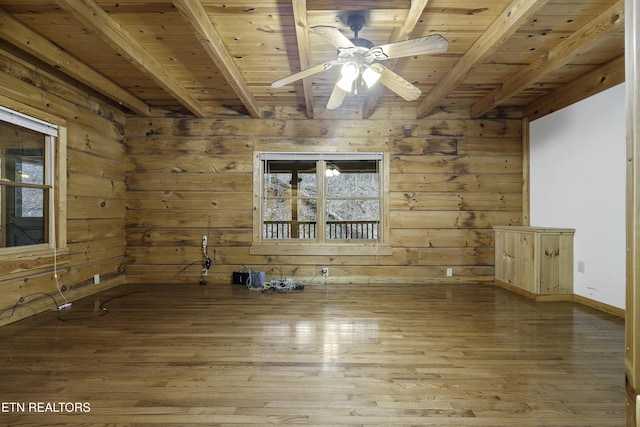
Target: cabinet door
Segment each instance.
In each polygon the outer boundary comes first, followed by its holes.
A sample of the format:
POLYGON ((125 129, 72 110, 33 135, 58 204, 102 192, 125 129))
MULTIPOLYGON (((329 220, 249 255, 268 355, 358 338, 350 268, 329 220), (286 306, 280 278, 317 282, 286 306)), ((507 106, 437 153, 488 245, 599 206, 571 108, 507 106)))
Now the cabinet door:
POLYGON ((539 252, 540 261, 539 273, 540 277, 540 288, 539 293, 545 294, 558 293, 559 285, 558 281, 559 271, 559 235, 540 235, 540 254, 539 252))
POLYGON ((511 283, 510 281, 512 276, 510 274, 512 267, 511 257, 507 248, 508 233, 496 229, 495 234, 495 278, 500 281, 507 283, 511 283))
POLYGON ((573 292, 573 260, 572 235, 564 234, 545 234, 540 237, 540 265, 539 269, 540 279, 540 294, 564 294, 573 292))
POLYGON ((534 293, 538 293, 538 288, 537 284, 538 276, 536 266, 536 243, 535 234, 526 232, 514 233, 514 249, 515 253, 514 257, 515 267, 514 273, 515 280, 515 284, 519 287, 527 291, 534 293))
POLYGON ((496 257, 495 261, 496 265, 495 270, 496 279, 509 284, 513 285, 531 292, 535 292, 536 277, 534 263, 534 258, 535 240, 533 234, 524 232, 496 231, 495 237, 496 257))

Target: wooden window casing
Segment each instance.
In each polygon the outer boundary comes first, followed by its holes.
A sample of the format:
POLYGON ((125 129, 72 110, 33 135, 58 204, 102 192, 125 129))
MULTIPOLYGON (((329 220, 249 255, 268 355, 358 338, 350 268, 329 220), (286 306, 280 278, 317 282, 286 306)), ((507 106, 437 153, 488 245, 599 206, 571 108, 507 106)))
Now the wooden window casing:
POLYGON ((0 247, 0 254, 2 261, 11 263, 14 258, 25 260, 31 257, 55 257, 58 250, 66 248, 66 209, 62 208, 66 205, 66 127, 53 124, 4 107, 0 107, 0 138, 4 138, 0 143, 0 168, 2 168, 2 179, 0 179, 0 208, 2 223, 0 227, 0 236, 2 240, 0 247), (35 225, 36 233, 43 233, 35 238, 11 238, 12 232, 8 230, 12 217, 21 217, 21 213, 15 211, 18 203, 31 202, 35 193, 40 193, 42 218, 34 218, 31 222, 35 225), (35 163, 42 162, 42 177, 32 180, 15 170, 17 164, 31 160, 35 163), (37 143, 38 135, 42 136, 41 141, 37 143), (5 175, 11 170, 10 176, 5 175))
POLYGON ((388 240, 389 233, 388 196, 388 152, 359 152, 351 153, 261 152, 254 152, 254 194, 253 243, 250 250, 251 254, 370 255, 390 255, 391 249, 388 240), (338 184, 332 187, 331 181, 338 179, 327 175, 329 169, 335 168, 353 176, 361 175, 370 181, 367 191, 358 192, 357 186, 347 194, 340 193, 338 184), (344 219, 331 217, 332 206, 370 206, 362 211, 369 213, 368 217, 358 217, 356 213, 344 219), (264 182, 272 177, 277 178, 284 188, 280 194, 264 182), (274 218, 266 218, 267 210, 281 212, 274 218))

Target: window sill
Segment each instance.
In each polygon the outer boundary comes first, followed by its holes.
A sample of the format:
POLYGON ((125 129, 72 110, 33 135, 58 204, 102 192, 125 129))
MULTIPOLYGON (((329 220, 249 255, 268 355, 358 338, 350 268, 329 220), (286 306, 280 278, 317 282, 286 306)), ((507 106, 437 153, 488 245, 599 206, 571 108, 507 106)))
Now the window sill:
POLYGON ((392 247, 388 244, 366 243, 322 243, 296 242, 286 241, 288 242, 261 243, 253 244, 250 248, 249 254, 254 255, 331 255, 337 256, 348 255, 360 255, 385 256, 392 255, 392 247))

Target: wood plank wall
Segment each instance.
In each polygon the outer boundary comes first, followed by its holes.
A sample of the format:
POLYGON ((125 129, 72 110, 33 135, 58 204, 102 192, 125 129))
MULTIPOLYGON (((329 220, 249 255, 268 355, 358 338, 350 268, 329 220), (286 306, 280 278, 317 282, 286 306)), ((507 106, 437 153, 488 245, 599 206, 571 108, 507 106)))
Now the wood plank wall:
POLYGON ((321 283, 320 267, 330 266, 329 283, 352 283, 437 282, 448 280, 492 281, 494 270, 493 225, 522 225, 522 123, 519 117, 495 118, 473 120, 458 114, 442 114, 425 119, 385 118, 364 120, 329 118, 311 120, 279 119, 128 119, 126 127, 127 167, 127 280, 131 282, 198 281, 200 273, 201 239, 207 233, 214 264, 207 277, 208 281, 230 283, 231 273, 245 266, 266 271, 268 278, 286 277, 305 282, 321 283), (249 253, 252 235, 252 151, 257 150, 318 150, 321 146, 338 147, 343 151, 381 147, 390 152, 391 256, 315 256, 302 253, 295 256, 256 256, 249 253), (453 278, 446 278, 447 267, 453 268, 453 278))
MULTIPOLYGON (((110 108, 89 94, 67 82, 59 76, 47 73, 44 67, 37 67, 11 50, 0 49, 0 105, 23 111, 28 110, 33 114, 42 113, 41 118, 54 120, 58 123, 66 123, 67 142, 66 155, 66 223, 61 224, 60 229, 65 233, 61 240, 67 241, 67 248, 59 249, 58 270, 58 281, 68 299, 73 300, 123 283, 125 276, 124 249, 125 244, 124 215, 125 184, 124 179, 124 114, 110 108), (94 274, 101 274, 101 284, 93 284, 94 274)), ((52 257, 44 261, 37 257, 25 256, 16 263, 0 255, 0 325, 7 324, 38 312, 49 310, 54 303, 43 294, 51 294, 62 304, 54 278, 52 257), (11 309, 21 297, 32 294, 20 305, 11 317, 11 309)))

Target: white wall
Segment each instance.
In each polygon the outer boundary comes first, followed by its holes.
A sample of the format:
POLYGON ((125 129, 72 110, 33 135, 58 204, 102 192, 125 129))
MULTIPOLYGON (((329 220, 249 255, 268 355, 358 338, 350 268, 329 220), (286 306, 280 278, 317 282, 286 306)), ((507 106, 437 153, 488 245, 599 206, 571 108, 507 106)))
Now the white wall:
POLYGON ((531 201, 530 224, 534 226, 574 228, 574 293, 609 305, 625 309, 625 205, 626 163, 625 88, 622 84, 531 123, 531 172, 530 179, 531 201), (578 262, 584 262, 584 272, 578 272, 578 262))

